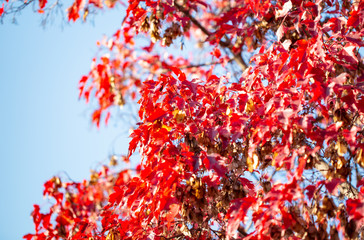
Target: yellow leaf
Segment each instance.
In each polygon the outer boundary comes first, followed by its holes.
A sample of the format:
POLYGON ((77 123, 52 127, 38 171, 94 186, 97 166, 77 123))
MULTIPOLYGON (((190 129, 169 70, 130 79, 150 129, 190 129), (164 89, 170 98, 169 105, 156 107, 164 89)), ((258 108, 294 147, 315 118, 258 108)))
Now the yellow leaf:
POLYGON ((163 123, 162 128, 164 128, 168 131, 171 131, 172 129, 173 128, 166 125, 165 126, 163 123))
POLYGON ((246 104, 245 108, 245 112, 249 114, 250 113, 254 111, 255 110, 254 101, 251 99, 250 98, 246 104))
POLYGON ((347 151, 347 148, 345 144, 340 141, 337 141, 336 146, 335 144, 335 149, 336 149, 339 156, 343 157, 347 151))
POLYGON ((259 163, 259 159, 257 154, 255 153, 254 152, 252 157, 248 157, 247 162, 248 167, 248 171, 251 172, 258 167, 259 163))
POLYGON ((346 162, 345 158, 341 157, 340 156, 337 160, 337 161, 336 165, 338 169, 341 169, 346 163, 346 162))
POLYGON ((364 156, 363 151, 361 148, 357 151, 356 158, 356 159, 358 163, 361 167, 364 167, 364 156))

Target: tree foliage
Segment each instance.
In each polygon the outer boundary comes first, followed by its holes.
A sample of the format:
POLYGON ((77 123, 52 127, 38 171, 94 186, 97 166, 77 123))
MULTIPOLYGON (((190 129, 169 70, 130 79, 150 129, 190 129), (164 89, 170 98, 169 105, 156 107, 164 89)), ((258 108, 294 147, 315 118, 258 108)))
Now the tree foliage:
MULTIPOLYGON (((92 121, 98 126, 113 114, 118 106, 131 105, 137 100, 139 120, 130 136, 129 154, 123 158, 126 162, 135 151, 139 151, 140 162, 135 169, 121 169, 114 166, 119 159, 113 155, 110 168, 106 165, 91 174, 91 178, 82 182, 65 181, 56 176, 45 183, 44 195, 55 200, 50 208, 41 210, 36 204, 32 213, 36 233, 24 235, 24 239, 104 239, 108 240, 135 239, 357 239, 364 237, 364 75, 363 48, 364 2, 360 0, 279 0, 273 1, 233 0, 131 0, 127 1, 107 0, 75 0, 67 10, 68 21, 87 20, 89 14, 99 10, 119 6, 125 13, 121 28, 110 38, 100 42, 99 46, 104 55, 93 60, 90 72, 81 79, 79 85, 81 99, 97 99, 98 105, 92 116, 92 121)), ((43 15, 49 14, 58 3, 31 0, 24 2, 7 2, 2 5, 0 16, 10 15, 26 5, 33 3, 43 15)))

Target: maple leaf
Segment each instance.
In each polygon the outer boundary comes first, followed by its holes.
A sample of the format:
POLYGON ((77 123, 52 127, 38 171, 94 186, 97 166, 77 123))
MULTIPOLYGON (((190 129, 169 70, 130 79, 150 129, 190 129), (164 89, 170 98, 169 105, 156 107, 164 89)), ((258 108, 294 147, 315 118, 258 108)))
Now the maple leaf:
POLYGON ((354 11, 350 13, 350 17, 348 18, 347 25, 349 27, 354 27, 354 28, 358 26, 359 22, 359 11, 354 11))
POLYGON ((212 155, 208 155, 204 158, 203 162, 207 168, 207 169, 211 169, 215 170, 218 175, 222 177, 226 176, 225 175, 226 170, 223 164, 224 161, 223 160, 220 155, 214 154, 212 155))

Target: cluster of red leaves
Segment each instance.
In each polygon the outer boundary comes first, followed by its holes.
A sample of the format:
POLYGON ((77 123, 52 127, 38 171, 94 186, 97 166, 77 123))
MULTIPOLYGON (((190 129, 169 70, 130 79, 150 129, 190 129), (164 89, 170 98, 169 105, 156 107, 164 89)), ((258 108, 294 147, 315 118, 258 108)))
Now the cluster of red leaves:
POLYGON ((157 53, 158 49, 154 51, 154 42, 148 46, 136 47, 133 38, 137 31, 128 24, 125 23, 121 30, 117 31, 112 38, 99 42, 100 48, 108 53, 102 56, 99 61, 95 58, 92 64, 91 70, 87 76, 83 76, 79 83, 80 95, 88 101, 91 93, 97 99, 99 108, 95 110, 91 120, 99 126, 102 115, 106 110, 106 124, 110 113, 109 108, 116 105, 121 107, 126 103, 130 102, 136 99, 142 83, 143 79, 152 78, 166 72, 170 66, 181 68, 187 68, 186 72, 190 74, 194 74, 199 77, 207 75, 207 71, 190 65, 189 60, 182 57, 175 57, 172 55, 166 55, 162 57, 157 53))
POLYGON ((98 223, 100 220, 100 212, 107 203, 110 195, 114 187, 118 187, 122 186, 130 180, 130 171, 125 170, 118 173, 110 173, 109 167, 105 166, 98 172, 93 172, 89 181, 77 182, 72 181, 63 183, 59 177, 54 177, 44 184, 44 189, 43 196, 49 198, 50 208, 47 214, 40 213, 40 205, 34 205, 34 209, 31 215, 35 225, 35 234, 26 234, 23 239, 67 239, 86 239, 96 234, 100 234, 98 228, 98 223))
MULTIPOLYGON (((142 160, 140 172, 132 178, 126 170, 112 176, 105 169, 93 180, 82 183, 62 183, 55 178, 45 184, 45 193, 56 201, 44 215, 36 205, 33 214, 36 234, 26 234, 25 239, 104 239, 108 240, 131 239, 339 239, 355 239, 363 236, 364 162, 364 63, 359 51, 364 45, 364 2, 327 0, 307 1, 296 0, 286 1, 218 1, 206 2, 197 0, 165 1, 136 1, 129 1, 122 27, 112 38, 99 44, 107 54, 93 61, 91 72, 80 80, 80 96, 87 100, 93 95, 98 101, 98 107, 92 117, 98 127, 105 111, 107 121, 110 115, 110 107, 123 105, 138 99, 140 121, 131 135, 129 156, 139 149, 142 160), (160 54, 161 49, 170 46, 178 37, 204 46, 203 62, 197 62, 198 56, 188 57, 160 54), (145 47, 138 47, 141 41, 137 36, 149 36, 145 47), (234 82, 228 73, 239 74, 234 82)), ((69 20, 76 20, 80 11, 86 9, 87 3, 77 0, 69 10, 69 20)), ((88 2, 100 8, 101 2, 88 2)))

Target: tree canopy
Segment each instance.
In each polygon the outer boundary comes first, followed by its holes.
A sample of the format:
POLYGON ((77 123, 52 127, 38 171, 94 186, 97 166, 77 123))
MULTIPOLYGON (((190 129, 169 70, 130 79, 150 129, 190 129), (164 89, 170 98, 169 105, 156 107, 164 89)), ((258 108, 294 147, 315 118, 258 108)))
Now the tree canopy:
MULTIPOLYGON (((132 124, 128 156, 111 156, 109 167, 105 165, 91 174, 90 179, 80 182, 68 181, 55 176, 44 184, 44 195, 54 200, 47 210, 35 205, 32 214, 36 231, 23 237, 28 240, 45 239, 87 239, 92 240, 153 239, 360 239, 364 237, 364 73, 363 49, 364 43, 364 0, 291 0, 287 1, 219 0, 210 1, 192 0, 76 0, 66 9, 68 21, 85 21, 98 11, 118 7, 123 14, 121 27, 109 38, 98 43, 102 56, 93 58, 90 72, 84 75, 79 82, 80 98, 97 102, 97 107, 91 117, 96 126, 106 123, 119 107, 138 106, 134 113, 136 121, 132 124), (139 152, 140 161, 134 164, 135 168, 117 167, 120 162, 128 162, 135 151, 139 152)), ((45 20, 62 3, 58 1, 36 0, 16 1, 6 0, 0 9, 0 18, 9 17, 32 3, 45 20)))

